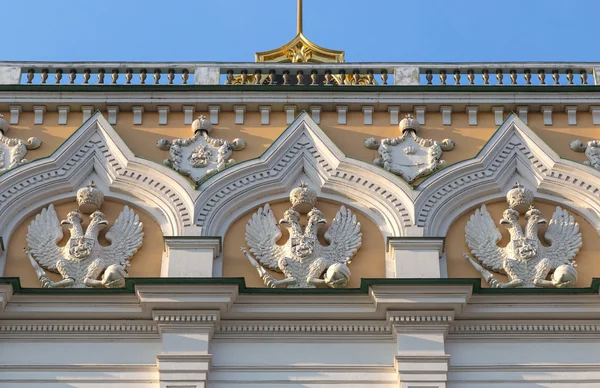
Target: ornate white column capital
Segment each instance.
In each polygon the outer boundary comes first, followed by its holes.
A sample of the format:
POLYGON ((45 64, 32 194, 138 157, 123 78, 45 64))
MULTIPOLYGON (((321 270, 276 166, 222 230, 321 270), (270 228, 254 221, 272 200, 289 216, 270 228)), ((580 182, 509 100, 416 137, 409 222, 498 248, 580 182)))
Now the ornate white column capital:
POLYGON ((219 321, 219 312, 210 310, 156 310, 152 312, 154 322, 158 327, 162 342, 162 352, 157 355, 157 364, 161 388, 202 388, 206 387, 208 373, 211 368, 212 356, 210 352, 210 344, 216 323, 219 321))
POLYGON ((402 388, 414 388, 421 387, 446 388, 447 377, 450 355, 446 354, 445 345, 445 340, 454 316, 453 311, 388 311, 387 318, 391 325, 396 338, 398 347, 394 362, 398 375, 398 386, 402 388))

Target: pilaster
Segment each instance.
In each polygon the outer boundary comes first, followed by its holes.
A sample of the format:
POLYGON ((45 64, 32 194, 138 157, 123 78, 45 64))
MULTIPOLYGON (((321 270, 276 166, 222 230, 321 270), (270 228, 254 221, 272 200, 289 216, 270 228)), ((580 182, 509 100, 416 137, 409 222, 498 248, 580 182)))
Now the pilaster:
POLYGON ((398 374, 398 388, 446 388, 449 362, 450 355, 446 353, 445 344, 446 337, 453 319, 453 311, 388 311, 387 316, 397 341, 397 351, 394 364, 398 374))
POLYGON ((213 261, 219 256, 221 248, 221 239, 217 237, 164 237, 167 251, 166 257, 163 261, 161 273, 161 277, 213 277, 213 261))
POLYGON ((207 384, 207 378, 211 365, 212 356, 210 352, 210 344, 215 326, 219 319, 218 311, 193 310, 189 311, 167 310, 153 311, 153 319, 158 328, 162 343, 162 351, 157 356, 157 363, 159 374, 160 388, 205 388, 207 384))
POLYGON ((440 278, 440 258, 443 250, 444 242, 444 238, 410 237, 393 237, 388 239, 388 249, 394 268, 395 278, 440 278))

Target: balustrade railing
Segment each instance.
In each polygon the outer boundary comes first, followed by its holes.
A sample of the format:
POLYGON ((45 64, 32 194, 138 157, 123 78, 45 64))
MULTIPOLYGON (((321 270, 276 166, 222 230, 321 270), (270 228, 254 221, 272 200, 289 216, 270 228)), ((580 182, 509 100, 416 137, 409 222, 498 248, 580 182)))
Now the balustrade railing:
POLYGON ((291 85, 328 87, 333 86, 413 85, 432 86, 462 85, 479 86, 575 86, 600 84, 600 63, 554 63, 540 62, 502 63, 343 63, 339 64, 311 63, 154 63, 96 63, 0 62, 0 84, 91 85, 240 85, 291 85))

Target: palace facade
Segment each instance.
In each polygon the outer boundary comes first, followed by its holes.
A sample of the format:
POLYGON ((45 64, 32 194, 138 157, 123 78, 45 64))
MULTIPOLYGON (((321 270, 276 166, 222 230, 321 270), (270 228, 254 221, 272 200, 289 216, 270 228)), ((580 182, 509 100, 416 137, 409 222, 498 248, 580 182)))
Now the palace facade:
POLYGON ((600 189, 600 63, 347 63, 343 52, 319 47, 304 36, 300 17, 297 37, 281 48, 256 54, 256 62, 224 63, 0 63, 0 271, 0 387, 5 388, 202 388, 311 387, 380 388, 595 388, 600 386, 600 189))

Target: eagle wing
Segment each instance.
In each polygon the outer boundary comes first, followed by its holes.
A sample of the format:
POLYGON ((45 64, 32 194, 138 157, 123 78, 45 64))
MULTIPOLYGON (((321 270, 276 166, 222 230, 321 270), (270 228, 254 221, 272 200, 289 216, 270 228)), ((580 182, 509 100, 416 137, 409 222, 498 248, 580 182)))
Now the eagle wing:
POLYGON ((143 241, 143 223, 139 221, 139 216, 131 209, 126 205, 111 228, 104 237, 112 244, 108 246, 99 248, 99 257, 106 267, 113 264, 128 265, 130 259, 138 250, 141 246, 143 241))
POLYGON ((345 263, 354 256, 361 245, 362 241, 362 234, 360 230, 361 226, 356 217, 351 211, 342 205, 324 236, 329 245, 321 247, 319 255, 325 259, 331 264, 338 263, 345 263))
POLYGON ((278 265, 278 260, 285 255, 285 248, 276 244, 282 235, 281 230, 273 213, 268 202, 263 208, 259 208, 257 212, 253 214, 246 227, 245 237, 250 251, 254 254, 256 258, 263 266, 276 271, 281 272, 278 265))
POLYGON ((485 204, 480 209, 476 209, 475 213, 471 216, 465 228, 465 231, 467 244, 473 255, 476 256, 483 266, 489 270, 503 274, 506 274, 503 268, 503 264, 507 257, 506 248, 501 248, 496 244, 503 238, 487 210, 485 204))
POLYGON ((555 211, 544 236, 550 247, 541 246, 541 253, 540 257, 549 259, 554 270, 559 266, 565 264, 569 264, 574 258, 582 245, 582 236, 579 230, 579 224, 575 221, 574 217, 561 207, 557 207, 555 211))
POLYGON ((52 203, 48 208, 43 209, 35 218, 29 226, 26 239, 31 253, 35 259, 41 266, 50 271, 57 272, 56 266, 58 261, 64 258, 65 252, 65 248, 57 246, 57 243, 61 241, 64 235, 56 212, 52 203))

